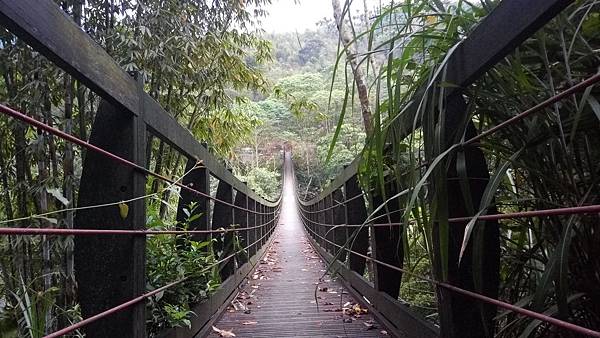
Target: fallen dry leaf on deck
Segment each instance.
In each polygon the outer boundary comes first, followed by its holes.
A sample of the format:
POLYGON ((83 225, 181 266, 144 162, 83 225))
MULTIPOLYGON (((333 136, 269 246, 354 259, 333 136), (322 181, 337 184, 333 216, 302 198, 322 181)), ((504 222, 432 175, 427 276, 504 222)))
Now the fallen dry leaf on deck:
POLYGON ((259 323, 255 321, 245 321, 241 323, 243 324, 241 325, 255 325, 259 323))
POLYGON ((377 327, 374 321, 372 320, 367 321, 362 323, 367 327, 367 330, 369 330, 377 328, 377 327))
POLYGON ((231 331, 223 330, 218 328, 214 326, 212 326, 213 331, 214 331, 218 333, 220 337, 236 337, 236 335, 231 331))

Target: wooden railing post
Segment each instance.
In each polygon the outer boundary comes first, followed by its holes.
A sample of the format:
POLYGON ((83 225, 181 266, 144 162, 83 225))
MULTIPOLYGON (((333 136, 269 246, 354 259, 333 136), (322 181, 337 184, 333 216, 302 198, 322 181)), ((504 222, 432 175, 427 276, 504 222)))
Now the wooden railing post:
POLYGON ((316 214, 314 214, 315 205, 310 205, 306 207, 309 212, 310 210, 310 213, 307 212, 306 216, 307 216, 309 220, 308 223, 311 230, 310 235, 316 240, 314 233, 316 230, 315 225, 314 223, 316 218, 316 214))
POLYGON ((277 224, 275 221, 276 213, 275 215, 276 208, 274 207, 270 207, 269 209, 271 213, 270 217, 271 225, 270 224, 271 230, 271 236, 274 232, 275 228, 277 224))
MULTIPOLYGON (((226 229, 231 227, 233 223, 233 208, 229 205, 215 201, 213 212, 212 225, 212 229, 224 228, 226 229)), ((214 243, 214 251, 217 258, 221 259, 230 255, 233 251, 233 232, 228 232, 223 234, 217 235, 220 239, 214 243)), ((233 191, 231 185, 224 181, 220 180, 217 188, 216 199, 229 203, 233 203, 233 191)), ((234 259, 230 259, 220 265, 220 276, 223 281, 234 272, 234 259)))
POLYGON ((321 210, 324 209, 324 204, 325 206, 324 200, 320 200, 317 205, 317 222, 320 223, 316 225, 318 230, 317 232, 319 236, 317 240, 320 246, 324 248, 326 247, 325 244, 324 238, 325 232, 325 228, 323 225, 325 222, 325 216, 324 211, 321 210))
MULTIPOLYGON (((357 175, 354 175, 344 183, 345 196, 347 201, 345 206, 346 214, 346 223, 360 225, 367 219, 367 212, 365 204, 365 199, 362 197, 355 197, 362 194, 359 184, 357 175)), ((360 228, 348 228, 348 235, 355 237, 352 242, 351 250, 366 256, 369 245, 369 234, 368 227, 367 226, 360 228)), ((364 275, 366 263, 366 258, 351 254, 350 253, 349 261, 350 269, 356 272, 360 275, 364 275)))
MULTIPOLYGON (((448 228, 448 273, 445 281, 441 272, 441 261, 439 223, 434 223, 434 269, 437 279, 447 282, 455 286, 480 293, 492 298, 498 298, 500 253, 499 228, 497 221, 487 221, 476 224, 468 246, 459 265, 459 255, 463 241, 465 228, 468 222, 452 223, 448 228), (474 271, 481 271, 481 289, 476 289, 474 271), (474 254, 472 244, 476 237, 480 238, 477 242, 483 247, 474 254), (478 263, 480 267, 473 267, 478 263)), ((493 319, 496 314, 496 306, 483 304, 471 298, 462 296, 442 288, 437 288, 441 330, 441 336, 446 337, 492 337, 494 333, 494 323, 493 319)), ((449 160, 446 184, 448 196, 441 200, 447 200, 447 214, 449 218, 471 216, 479 209, 482 197, 489 180, 489 173, 484 155, 477 145, 468 145, 457 152, 465 161, 460 165, 465 167, 470 196, 465 196, 461 187, 460 176, 457 169, 457 154, 453 155, 449 160)), ((467 113, 467 105, 462 95, 458 93, 449 97, 446 103, 446 143, 448 147, 458 141, 462 134, 456 134, 461 127, 462 120, 467 113)), ((473 121, 468 121, 465 137, 469 139, 477 134, 473 121)), ((497 213, 494 201, 488 208, 488 213, 497 213)))
MULTIPOLYGON (((256 227, 258 224, 257 219, 257 215, 253 212, 248 214, 249 222, 249 227, 254 227, 253 229, 249 229, 248 234, 248 239, 250 247, 248 251, 251 258, 257 251, 257 245, 255 242, 257 239, 258 232, 256 227)), ((248 209, 256 212, 256 201, 253 199, 249 199, 248 209)))
MULTIPOLYGON (((78 286, 78 297, 83 317, 87 318, 138 296, 145 291, 145 237, 107 236, 76 236, 74 240, 75 244, 75 269, 78 286)), ((93 152, 85 153, 77 206, 88 206, 129 200, 135 197, 143 196, 145 192, 145 176, 131 168, 119 164, 103 155, 93 152)), ((146 147, 145 125, 140 115, 136 116, 118 109, 106 101, 101 101, 90 136, 90 143, 145 167, 146 147)), ((78 210, 75 219, 75 229, 102 229, 108 226, 114 229, 145 229, 145 199, 124 203, 128 207, 115 205, 109 207, 78 210)), ((141 338, 146 337, 145 326, 145 303, 141 302, 135 306, 90 324, 84 328, 87 337, 128 337, 141 338)))
MULTIPOLYGON (((133 144, 134 152, 134 162, 143 168, 147 168, 146 156, 148 144, 147 127, 144 118, 145 110, 143 98, 144 92, 143 78, 139 73, 135 72, 133 76, 136 80, 137 89, 139 100, 139 110, 137 115, 134 115, 134 140, 133 144)), ((133 238, 133 293, 137 296, 142 295, 146 290, 146 236, 137 236, 133 238)), ((146 328, 146 302, 144 301, 133 307, 132 321, 134 338, 143 337, 147 337, 146 328)), ((133 211, 132 209, 133 228, 140 230, 146 229, 146 199, 140 199, 132 202, 133 211)), ((146 193, 146 185, 147 177, 142 172, 135 171, 133 177, 133 196, 144 196, 146 193)))
MULTIPOLYGON (((385 263, 402 268, 404 258, 403 245, 401 242, 401 227, 397 225, 375 226, 375 224, 396 223, 400 222, 402 218, 398 199, 394 198, 386 204, 387 207, 382 208, 379 212, 375 213, 374 218, 377 218, 373 223, 371 243, 374 258, 385 263)), ((385 292, 395 299, 398 297, 402 274, 400 271, 378 264, 373 264, 374 276, 374 285, 377 290, 385 292)), ((385 196, 380 193, 373 193, 373 207, 374 209, 382 205, 385 200, 389 199, 398 192, 396 182, 392 182, 385 185, 385 196)))
POLYGON ((260 203, 258 203, 257 211, 260 213, 259 216, 259 226, 260 224, 259 233, 259 238, 260 240, 258 249, 262 248, 265 242, 264 237, 266 230, 265 222, 266 220, 264 213, 264 205, 260 203))
MULTIPOLYGON (((335 190, 332 194, 333 204, 335 207, 332 209, 333 213, 333 225, 339 225, 346 224, 346 215, 344 201, 344 195, 341 188, 335 190)), ((333 230, 333 240, 337 245, 344 246, 347 239, 347 228, 343 227, 340 227, 333 230)), ((335 246, 333 248, 333 252, 334 256, 339 250, 338 260, 345 263, 347 252, 344 248, 342 248, 335 246)))
POLYGON ((325 239, 326 237, 325 246, 326 251, 333 254, 335 251, 334 246, 330 242, 334 242, 334 234, 332 230, 333 220, 333 216, 332 199, 332 195, 330 194, 324 197, 324 208, 328 210, 324 210, 324 223, 328 225, 324 227, 325 239))
MULTIPOLYGON (((235 208, 234 213, 234 221, 238 228, 244 228, 248 227, 248 216, 246 211, 235 208)), ((248 196, 239 191, 237 191, 234 204, 242 208, 248 208, 248 196)), ((248 230, 242 230, 236 233, 239 239, 239 243, 241 248, 245 248, 248 244, 248 230)), ((238 255, 239 259, 239 263, 242 264, 246 262, 250 256, 243 252, 238 255)))

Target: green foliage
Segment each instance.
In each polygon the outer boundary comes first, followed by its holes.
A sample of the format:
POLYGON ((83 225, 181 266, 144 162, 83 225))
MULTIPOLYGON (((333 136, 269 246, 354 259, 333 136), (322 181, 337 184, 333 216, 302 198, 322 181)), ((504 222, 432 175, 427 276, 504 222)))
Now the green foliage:
MULTIPOLYGON (((151 334, 157 333, 164 328, 181 326, 190 327, 190 319, 194 314, 190 309, 196 304, 205 299, 218 287, 220 281, 217 272, 209 267, 215 264, 211 241, 197 242, 187 235, 166 235, 149 237, 147 243, 146 259, 147 265, 147 287, 149 291, 187 277, 186 281, 164 291, 151 298, 147 304, 148 312, 148 327, 151 334)), ((149 207, 148 212, 147 228, 154 230, 175 230, 175 224, 169 223, 160 218, 157 208, 149 207)), ((184 224, 180 224, 180 229, 187 229, 190 223, 201 216, 194 211, 196 206, 192 205, 186 209, 188 216, 184 224)))
POLYGON ((273 189, 274 185, 270 180, 253 178, 265 176, 265 172, 272 172, 280 168, 282 144, 287 143, 291 145, 296 158, 297 172, 302 189, 307 191, 307 197, 315 194, 320 188, 321 184, 334 177, 343 165, 349 164, 363 146, 364 135, 360 129, 360 123, 357 116, 349 113, 344 129, 347 133, 337 150, 336 157, 332 163, 325 163, 323 151, 331 139, 334 125, 342 105, 345 85, 343 79, 334 81, 334 91, 330 92, 332 75, 331 62, 336 53, 337 39, 333 26, 324 24, 304 33, 298 34, 281 33, 264 35, 273 45, 274 62, 263 64, 262 69, 273 86, 273 93, 266 98, 256 94, 253 99, 259 109, 251 109, 261 122, 256 128, 251 141, 237 148, 238 160, 232 162, 238 173, 247 179, 254 188, 273 197, 277 196, 273 189))
POLYGON ((260 196, 272 201, 277 200, 281 190, 281 175, 279 171, 273 171, 263 167, 255 167, 250 170, 245 177, 248 186, 256 192, 260 196))
POLYGON ((243 101, 231 106, 213 110, 206 115, 199 118, 200 123, 193 130, 196 137, 202 140, 210 140, 210 146, 220 157, 230 158, 235 147, 250 139, 252 133, 261 122, 256 116, 259 109, 255 104, 243 101))
POLYGON ((322 170, 323 174, 326 179, 332 179, 340 173, 343 166, 348 164, 354 160, 361 152, 365 141, 365 135, 362 129, 358 126, 346 123, 341 126, 341 138, 336 143, 329 161, 326 161, 328 154, 332 138, 332 133, 323 136, 318 140, 317 149, 318 160, 322 163, 322 170))
POLYGON ((19 325, 23 328, 26 336, 32 338, 40 338, 44 336, 47 318, 46 313, 50 310, 54 303, 58 288, 53 288, 49 289, 45 292, 41 292, 30 294, 31 291, 21 277, 21 289, 19 293, 14 295, 17 300, 18 305, 22 315, 19 325))
MULTIPOLYGON (((440 280, 447 280, 449 256, 448 200, 456 196, 448 196, 447 177, 449 171, 456 171, 471 215, 484 215, 495 202, 500 212, 536 210, 598 203, 598 180, 593 179, 599 154, 590 144, 599 143, 597 89, 590 88, 481 140, 481 146, 490 169, 490 179, 481 205, 473 205, 471 193, 465 186, 467 175, 461 143, 466 139, 467 123, 471 118, 478 130, 485 130, 511 118, 567 87, 597 73, 599 39, 588 28, 598 26, 598 3, 593 1, 577 1, 464 91, 469 116, 454 130, 446 130, 443 123, 449 119, 443 94, 454 85, 444 81, 446 62, 456 47, 493 7, 485 2, 402 1, 384 8, 365 32, 357 35, 352 45, 360 47, 366 37, 368 47, 360 61, 364 68, 370 67, 368 57, 380 53, 386 56, 372 84, 371 96, 376 98, 373 117, 374 133, 367 141, 359 173, 366 192, 383 186, 384 180, 394 177, 400 187, 410 189, 409 198, 401 201, 405 213, 403 223, 404 237, 405 267, 424 275, 431 275, 440 280), (439 224, 438 250, 433 249, 432 219, 439 224), (434 254, 440 258, 438 269, 431 268, 434 254)), ((501 299, 589 327, 599 327, 598 293, 590 286, 600 282, 585 266, 598 266, 596 251, 587 239, 593 236, 597 216, 572 216, 501 221, 501 299)), ((547 324, 507 312, 498 315, 499 325, 498 336, 546 336, 554 333, 547 324)), ((483 269, 478 259, 487 253, 479 222, 469 222, 461 247, 473 249, 473 283, 479 288, 483 269)), ((414 280, 404 275, 401 297, 429 309, 423 313, 434 316, 431 288, 417 288, 414 280)), ((349 94, 355 92, 349 82, 349 94)))

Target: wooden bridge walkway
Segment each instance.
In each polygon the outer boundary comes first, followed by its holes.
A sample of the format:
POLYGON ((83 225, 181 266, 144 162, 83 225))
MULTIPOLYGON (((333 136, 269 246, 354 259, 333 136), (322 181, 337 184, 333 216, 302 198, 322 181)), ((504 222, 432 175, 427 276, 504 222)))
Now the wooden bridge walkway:
MULTIPOLYGON (((307 239, 296 202, 294 181, 290 158, 286 158, 284 171, 285 175, 281 214, 273 243, 249 277, 232 303, 214 326, 218 329, 232 332, 237 337, 388 337, 389 335, 382 325, 376 322, 372 315, 349 294, 338 281, 326 273, 326 266, 307 239)), ((219 333, 213 331, 209 337, 220 337, 219 333)))

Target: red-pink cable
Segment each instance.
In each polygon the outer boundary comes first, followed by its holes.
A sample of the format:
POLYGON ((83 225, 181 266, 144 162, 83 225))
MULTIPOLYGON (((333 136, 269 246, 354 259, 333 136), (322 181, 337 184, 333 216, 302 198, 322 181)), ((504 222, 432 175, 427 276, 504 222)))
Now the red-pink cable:
POLYGON ((123 158, 101 148, 91 144, 72 135, 59 130, 30 117, 25 114, 4 105, 0 104, 0 112, 20 120, 30 125, 46 131, 51 134, 100 154, 123 165, 130 167, 147 175, 153 176, 163 181, 171 183, 198 195, 211 199, 216 202, 241 210, 255 214, 270 215, 274 212, 259 212, 238 206, 232 203, 226 202, 211 196, 211 195, 196 190, 188 186, 151 171, 126 159, 123 158))
POLYGON ((201 234, 224 233, 239 231, 245 231, 260 228, 273 223, 275 219, 257 226, 248 227, 207 230, 132 230, 110 229, 76 229, 54 228, 14 228, 0 227, 0 235, 45 235, 68 236, 74 235, 79 236, 121 235, 143 236, 152 235, 186 235, 201 234))
MULTIPOLYGON (((152 291, 146 293, 132 299, 119 305, 109 309, 71 325, 43 337, 44 338, 57 338, 81 328, 91 323, 121 311, 165 290, 181 283, 189 279, 188 276, 179 280, 172 282, 152 291)), ((207 271, 214 266, 216 266, 232 258, 243 250, 239 250, 231 254, 210 265, 209 267, 203 269, 203 271, 207 271)), ((262 241, 265 237, 269 236, 269 232, 263 235, 263 236, 244 248, 243 251, 262 241)))
POLYGON ((495 126, 464 142, 464 144, 471 144, 505 127, 526 117, 531 114, 547 107, 557 102, 570 95, 580 91, 599 82, 600 82, 600 73, 595 75, 570 87, 562 92, 555 95, 536 105, 495 126))
POLYGON ((348 252, 357 256, 362 257, 375 263, 406 274, 431 283, 447 289, 481 301, 487 303, 521 314, 525 316, 543 321, 562 328, 576 332, 581 334, 600 338, 600 332, 596 331, 571 323, 513 305, 505 302, 470 291, 460 288, 444 282, 440 282, 428 277, 420 275, 404 269, 378 260, 366 255, 364 255, 339 245, 321 236, 307 227, 304 228, 323 240, 339 248, 342 248, 348 252))

